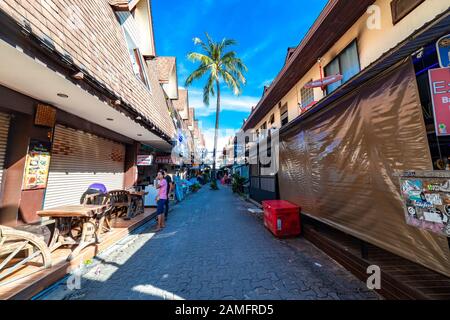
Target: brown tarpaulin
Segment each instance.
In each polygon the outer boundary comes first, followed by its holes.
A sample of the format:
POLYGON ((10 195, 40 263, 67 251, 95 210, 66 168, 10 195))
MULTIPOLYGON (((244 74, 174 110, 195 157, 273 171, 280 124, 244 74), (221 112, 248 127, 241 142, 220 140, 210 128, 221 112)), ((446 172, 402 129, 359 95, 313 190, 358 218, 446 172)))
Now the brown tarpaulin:
POLYGON ((399 190, 399 179, 393 174, 405 170, 433 170, 412 62, 408 60, 395 67, 362 86, 351 94, 344 97, 328 106, 323 110, 304 119, 301 123, 281 137, 279 182, 281 198, 290 201, 301 206, 304 213, 377 246, 450 276, 450 256, 447 239, 407 225, 399 190))

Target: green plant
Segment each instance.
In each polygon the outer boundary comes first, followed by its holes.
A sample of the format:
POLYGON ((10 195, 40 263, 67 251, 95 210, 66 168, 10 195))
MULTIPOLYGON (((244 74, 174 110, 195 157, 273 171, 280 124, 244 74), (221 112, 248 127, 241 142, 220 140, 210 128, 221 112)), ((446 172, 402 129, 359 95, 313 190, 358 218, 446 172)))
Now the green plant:
POLYGON ((209 173, 204 172, 203 174, 203 178, 204 184, 208 183, 209 181, 209 173))
POLYGON ((211 190, 217 190, 219 189, 217 183, 216 179, 215 181, 214 179, 212 182, 211 180, 210 186, 211 190))
POLYGON ((201 185, 198 183, 194 183, 196 184, 193 184, 191 188, 193 192, 195 192, 199 190, 200 188, 201 190, 201 185))
POLYGON ((216 152, 217 148, 219 124, 221 83, 224 83, 233 91, 234 95, 239 95, 242 91, 241 86, 246 84, 246 80, 243 74, 248 70, 243 62, 237 55, 235 51, 228 51, 230 46, 236 45, 236 41, 231 39, 224 39, 220 42, 214 42, 206 32, 206 37, 207 41, 203 42, 200 38, 194 38, 194 44, 201 47, 203 53, 193 52, 188 54, 188 59, 199 64, 198 68, 186 79, 185 86, 189 87, 193 82, 204 78, 207 79, 206 83, 203 89, 203 102, 207 105, 209 105, 210 96, 217 96, 216 112, 215 133, 213 155, 213 161, 212 176, 215 177, 216 171, 216 152))
POLYGON ((246 179, 238 174, 233 174, 232 177, 232 190, 234 193, 238 193, 240 194, 244 193, 244 185, 246 181, 246 179))

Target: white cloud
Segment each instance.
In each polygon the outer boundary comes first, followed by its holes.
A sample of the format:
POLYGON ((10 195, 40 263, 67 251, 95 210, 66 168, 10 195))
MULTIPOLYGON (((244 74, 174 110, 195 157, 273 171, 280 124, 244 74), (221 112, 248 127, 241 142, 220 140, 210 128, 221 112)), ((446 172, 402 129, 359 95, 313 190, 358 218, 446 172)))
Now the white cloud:
POLYGON ((269 47, 273 40, 274 39, 270 36, 266 36, 265 40, 259 43, 260 44, 244 52, 241 57, 244 61, 247 60, 251 59, 261 52, 262 51, 269 47))
MULTIPOLYGON (((250 112, 252 107, 257 105, 259 101, 259 97, 245 96, 236 96, 229 94, 225 94, 221 96, 221 110, 233 111, 242 112, 250 112)), ((189 106, 195 108, 196 116, 202 116, 200 117, 208 116, 216 112, 216 97, 210 97, 210 105, 208 106, 204 105, 203 100, 203 95, 202 91, 198 90, 189 90, 189 106)))
POLYGON ((260 89, 264 88, 266 86, 270 86, 272 83, 274 79, 272 78, 270 79, 265 80, 257 87, 260 89))

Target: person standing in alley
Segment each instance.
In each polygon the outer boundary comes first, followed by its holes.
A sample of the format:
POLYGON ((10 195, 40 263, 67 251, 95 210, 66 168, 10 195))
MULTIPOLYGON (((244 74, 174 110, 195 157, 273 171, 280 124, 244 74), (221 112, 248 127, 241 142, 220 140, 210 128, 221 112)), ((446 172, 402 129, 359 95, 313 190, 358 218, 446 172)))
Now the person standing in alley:
POLYGON ((173 191, 174 187, 174 185, 171 176, 167 174, 167 170, 166 169, 162 169, 163 176, 167 183, 167 200, 165 206, 165 219, 169 218, 168 217, 169 207, 169 194, 173 191))
POLYGON ((157 205, 157 210, 156 214, 157 214, 158 223, 157 228, 153 231, 157 232, 161 230, 161 229, 165 227, 165 214, 164 216, 166 203, 168 200, 167 195, 167 191, 168 187, 166 179, 164 179, 164 174, 160 171, 157 175, 158 184, 156 188, 158 189, 158 196, 156 197, 157 205))

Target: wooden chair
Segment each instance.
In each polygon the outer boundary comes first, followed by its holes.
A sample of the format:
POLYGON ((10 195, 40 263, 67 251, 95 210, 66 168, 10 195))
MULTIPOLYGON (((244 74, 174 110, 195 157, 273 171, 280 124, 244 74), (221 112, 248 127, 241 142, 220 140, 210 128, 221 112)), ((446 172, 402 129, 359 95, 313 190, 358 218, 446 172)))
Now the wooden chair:
POLYGON ((30 232, 0 225, 0 281, 30 263, 41 265, 44 268, 48 268, 52 266, 51 253, 49 247, 42 237, 30 232))
POLYGON ((123 216, 128 217, 130 213, 131 200, 131 196, 129 191, 123 190, 114 190, 109 192, 108 191, 107 197, 112 207, 111 214, 116 219, 123 216))
POLYGON ((108 232, 112 231, 112 223, 111 223, 113 211, 115 209, 113 205, 114 199, 111 198, 109 194, 97 193, 92 194, 85 194, 82 199, 83 199, 82 205, 102 205, 106 204, 109 205, 107 210, 105 211, 103 219, 103 223, 101 225, 100 232, 108 232))

